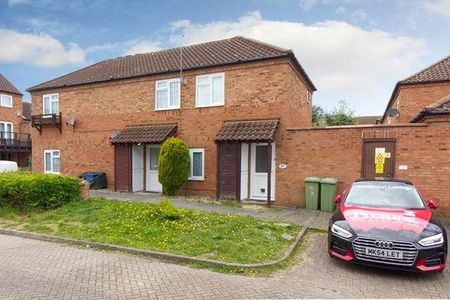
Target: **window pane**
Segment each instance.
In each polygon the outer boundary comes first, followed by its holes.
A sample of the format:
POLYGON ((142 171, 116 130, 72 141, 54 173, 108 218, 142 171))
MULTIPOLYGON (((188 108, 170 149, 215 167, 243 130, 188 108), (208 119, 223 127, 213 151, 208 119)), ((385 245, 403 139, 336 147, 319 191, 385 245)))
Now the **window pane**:
POLYGON ((255 172, 260 173, 267 173, 268 169, 268 157, 267 159, 268 151, 268 147, 269 146, 266 145, 262 146, 256 146, 255 157, 255 172))
POLYGON ((157 82, 157 88, 167 88, 167 82, 165 81, 160 81, 162 82, 157 82))
POLYGON ((180 94, 180 83, 178 82, 174 82, 170 83, 170 102, 169 106, 172 107, 177 107, 179 106, 180 94))
POLYGON ((60 160, 59 156, 55 157, 54 155, 53 160, 53 172, 60 172, 60 160))
POLYGON ((12 97, 7 95, 2 95, 1 98, 1 105, 4 106, 12 106, 12 97))
POLYGON ((201 106, 206 105, 210 105, 211 103, 210 87, 208 86, 197 86, 197 105, 201 106))
POLYGON ((213 104, 219 104, 223 103, 223 77, 221 76, 219 77, 213 77, 212 82, 212 87, 213 85, 212 91, 213 95, 212 100, 213 104))
POLYGON ((203 177, 203 168, 202 163, 203 165, 203 158, 202 160, 203 153, 201 152, 193 152, 192 159, 192 176, 195 177, 203 177))
POLYGON ((200 76, 202 77, 198 77, 197 83, 200 84, 209 84, 209 76, 200 76))
POLYGON ((158 162, 159 158, 160 148, 150 148, 150 167, 149 165, 150 170, 154 171, 158 170, 158 162))
POLYGON ((157 108, 167 108, 168 106, 168 90, 166 89, 162 90, 158 90, 157 93, 157 108))
POLYGON ((50 114, 51 112, 50 101, 50 97, 44 97, 43 106, 44 104, 44 114, 50 114))
POLYGON ((5 132, 5 123, 0 123, 0 132, 5 132))
POLYGON ((51 162, 52 164, 51 157, 51 153, 45 153, 45 171, 51 171, 51 162))
POLYGON ((51 113, 56 114, 60 113, 59 112, 59 101, 52 101, 51 109, 51 113))

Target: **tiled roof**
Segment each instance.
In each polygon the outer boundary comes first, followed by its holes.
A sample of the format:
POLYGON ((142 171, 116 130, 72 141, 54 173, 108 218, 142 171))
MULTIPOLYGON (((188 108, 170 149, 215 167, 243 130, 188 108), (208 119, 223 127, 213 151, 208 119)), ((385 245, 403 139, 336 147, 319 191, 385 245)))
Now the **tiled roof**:
POLYGON ((450 55, 440 61, 415 74, 411 76, 406 79, 399 82, 400 84, 419 83, 429 82, 444 81, 450 81, 450 55))
POLYGON ((254 121, 235 121, 225 122, 219 130, 214 141, 219 142, 256 142, 273 141, 274 135, 276 131, 278 123, 278 120, 258 120, 254 121))
POLYGON ((158 144, 163 142, 170 136, 174 135, 177 128, 177 124, 166 124, 164 125, 136 126, 127 127, 119 132, 118 134, 111 139, 111 143, 115 144, 118 143, 126 143, 135 144, 139 143, 152 144, 158 144))
POLYGON ((29 102, 22 102, 22 115, 25 120, 31 120, 31 103, 29 102))
POLYGON ((356 117, 356 125, 361 125, 376 124, 377 121, 381 119, 382 116, 360 116, 356 117))
POLYGON ((385 112, 381 120, 382 123, 387 116, 387 111, 391 106, 393 102, 400 87, 404 85, 426 83, 435 82, 450 81, 450 55, 434 64, 397 83, 392 93, 389 101, 386 107, 385 112))
POLYGON ((22 93, 9 81, 8 81, 6 77, 0 73, 0 91, 4 92, 8 92, 14 94, 22 95, 22 93))
POLYGON ((299 70, 304 76, 311 88, 315 91, 315 88, 311 81, 296 59, 291 50, 284 49, 244 37, 238 36, 232 38, 187 46, 180 48, 176 48, 141 54, 127 56, 106 60, 79 70, 29 88, 27 92, 93 83, 151 75, 180 71, 180 49, 182 49, 183 55, 183 70, 195 69, 207 67, 231 64, 283 57, 291 57, 299 70))

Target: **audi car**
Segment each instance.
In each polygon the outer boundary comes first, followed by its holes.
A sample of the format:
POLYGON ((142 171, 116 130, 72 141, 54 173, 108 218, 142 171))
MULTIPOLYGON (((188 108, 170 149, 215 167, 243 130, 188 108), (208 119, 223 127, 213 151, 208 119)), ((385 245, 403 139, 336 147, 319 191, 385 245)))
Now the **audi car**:
POLYGON ((328 236, 328 251, 331 256, 343 261, 379 267, 423 272, 444 270, 446 266, 447 252, 448 247, 446 230, 437 218, 433 216, 432 210, 437 208, 436 199, 425 202, 416 188, 411 181, 391 179, 360 179, 351 184, 342 195, 338 195, 335 200, 337 207, 329 223, 328 236))

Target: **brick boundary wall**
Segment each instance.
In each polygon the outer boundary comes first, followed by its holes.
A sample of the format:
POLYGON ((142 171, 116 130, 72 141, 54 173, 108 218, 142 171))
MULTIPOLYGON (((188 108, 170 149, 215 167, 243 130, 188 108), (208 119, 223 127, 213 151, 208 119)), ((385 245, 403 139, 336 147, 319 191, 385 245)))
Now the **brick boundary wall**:
POLYGON ((283 150, 279 152, 277 164, 283 163, 287 164, 287 169, 277 169, 277 205, 305 207, 305 198, 304 179, 308 176, 337 177, 339 181, 338 188, 339 193, 354 180, 361 176, 361 163, 363 139, 368 138, 394 138, 396 142, 395 177, 412 180, 418 186, 425 199, 435 198, 439 200, 440 211, 450 216, 450 195, 449 191, 450 169, 450 122, 441 122, 425 124, 407 124, 392 126, 377 125, 361 126, 349 126, 321 128, 287 129, 283 150), (408 165, 408 170, 399 170, 399 165, 408 165))

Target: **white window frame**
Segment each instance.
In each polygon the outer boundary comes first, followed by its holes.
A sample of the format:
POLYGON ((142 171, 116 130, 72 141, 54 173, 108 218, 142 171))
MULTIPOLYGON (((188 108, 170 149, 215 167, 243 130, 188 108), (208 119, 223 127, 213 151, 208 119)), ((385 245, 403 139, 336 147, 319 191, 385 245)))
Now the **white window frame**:
POLYGON ((7 137, 3 136, 5 135, 0 135, 2 139, 14 139, 14 124, 10 122, 4 121, 0 121, 0 124, 4 124, 4 128, 6 128, 6 125, 10 125, 11 127, 11 131, 3 131, 5 132, 9 132, 9 136, 7 137))
POLYGON ((54 172, 53 166, 54 152, 59 152, 58 157, 60 161, 60 170, 61 168, 61 159, 60 150, 56 149, 52 149, 54 150, 44 150, 44 161, 43 159, 44 164, 43 165, 44 169, 44 173, 51 174, 60 174, 60 171, 56 172, 55 170, 54 172), (50 171, 46 170, 46 154, 49 153, 50 153, 51 158, 51 169, 50 171))
MULTIPOLYGON (((42 97, 42 108, 43 114, 47 114, 45 112, 45 99, 46 97, 50 97, 50 114, 59 114, 60 111, 57 112, 53 112, 52 109, 52 102, 58 102, 58 103, 59 105, 59 94, 58 93, 55 93, 51 94, 44 94, 42 97), (52 100, 53 95, 54 96, 57 96, 57 100, 52 100)), ((59 110, 61 109, 60 108, 58 104, 58 106, 59 110)))
POLYGON ((159 80, 155 82, 155 111, 171 110, 180 109, 181 105, 181 83, 180 78, 173 78, 175 79, 171 79, 159 80), (158 102, 157 100, 158 90, 167 90, 168 100, 167 98, 168 103, 168 107, 166 108, 157 108, 158 102), (170 84, 173 83, 179 83, 178 88, 178 105, 176 106, 170 106, 170 97, 171 99, 170 84), (158 88, 158 83, 163 83, 161 82, 166 82, 167 86, 166 88, 158 88))
POLYGON ((205 155, 204 148, 191 148, 190 150, 189 148, 190 160, 190 164, 189 175, 188 180, 201 181, 203 181, 205 177, 205 155), (198 152, 202 153, 202 176, 193 176, 193 153, 198 153, 198 152))
POLYGON ((5 94, 0 94, 0 106, 2 107, 13 108, 13 96, 5 94), (5 105, 4 103, 4 99, 7 98, 9 99, 11 104, 9 105, 5 105))
POLYGON ((196 101, 195 106, 196 108, 209 107, 224 106, 225 104, 225 73, 220 73, 208 74, 200 75, 196 76, 196 90, 195 88, 196 94, 196 101), (203 78, 201 77, 208 77, 209 81, 210 96, 211 96, 209 103, 210 104, 203 105, 199 105, 198 102, 198 94, 199 78, 203 78), (212 100, 213 94, 213 90, 212 79, 215 77, 222 77, 223 88, 222 89, 222 102, 220 103, 213 103, 213 98, 212 100))

